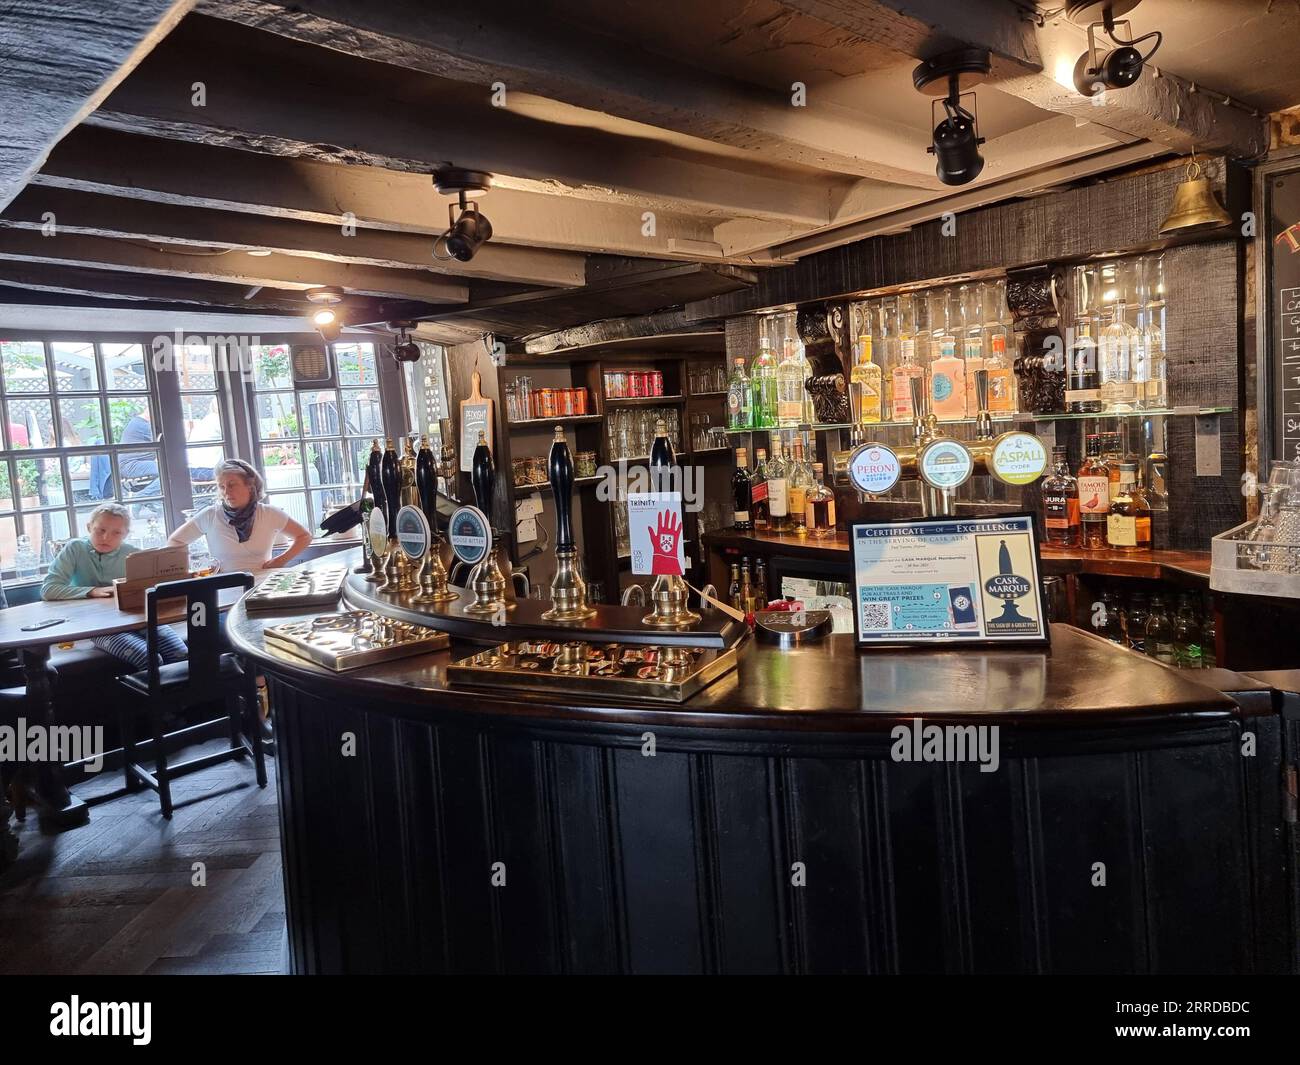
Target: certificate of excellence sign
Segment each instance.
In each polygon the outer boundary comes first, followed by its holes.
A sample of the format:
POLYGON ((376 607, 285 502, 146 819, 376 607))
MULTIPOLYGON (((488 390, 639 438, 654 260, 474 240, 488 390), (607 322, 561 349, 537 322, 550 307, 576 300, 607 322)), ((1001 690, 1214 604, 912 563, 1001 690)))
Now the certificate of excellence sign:
POLYGON ((1036 534, 1031 514, 985 518, 945 518, 861 524, 853 526, 856 628, 860 644, 1011 643, 1047 643, 1049 636, 1043 606, 1036 534))

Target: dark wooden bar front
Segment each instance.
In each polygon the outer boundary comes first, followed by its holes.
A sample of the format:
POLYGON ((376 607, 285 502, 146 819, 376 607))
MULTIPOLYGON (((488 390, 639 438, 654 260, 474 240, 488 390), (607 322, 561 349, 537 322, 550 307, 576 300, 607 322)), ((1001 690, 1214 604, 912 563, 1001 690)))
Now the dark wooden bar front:
POLYGON ((489 694, 450 689, 445 666, 475 645, 341 675, 267 651, 260 633, 276 617, 235 610, 229 623, 233 642, 268 676, 275 708, 286 901, 293 966, 297 972, 1282 972, 1295 962, 1293 861, 1284 838, 1281 725, 1270 687, 1223 671, 1205 671, 1240 698, 1069 626, 1053 626, 1051 651, 860 652, 847 636, 791 652, 745 642, 736 670, 680 706, 638 705, 521 690, 489 694), (899 761, 891 730, 923 722, 997 728, 998 769, 986 773, 973 761, 899 761), (1246 733, 1260 737, 1257 757, 1241 757, 1246 733))

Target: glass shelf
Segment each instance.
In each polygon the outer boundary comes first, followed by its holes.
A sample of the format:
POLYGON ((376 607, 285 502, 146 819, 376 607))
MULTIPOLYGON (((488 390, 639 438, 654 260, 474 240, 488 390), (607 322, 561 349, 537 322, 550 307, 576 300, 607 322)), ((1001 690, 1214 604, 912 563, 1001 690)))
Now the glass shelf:
MULTIPOLYGON (((1057 413, 1038 413, 1024 412, 1012 414, 1002 413, 991 415, 991 420, 996 423, 1097 419, 1129 419, 1153 417, 1196 416, 1231 413, 1236 409, 1230 406, 1202 407, 1185 406, 1125 412, 1057 413)), ((852 423, 807 423, 796 426, 785 426, 762 428, 726 428, 727 434, 740 435, 786 431, 824 431, 852 429, 852 423)), ((912 421, 885 421, 876 423, 864 423, 864 427, 871 429, 888 428, 912 428, 912 421)), ((940 426, 977 424, 977 418, 939 420, 940 426)))

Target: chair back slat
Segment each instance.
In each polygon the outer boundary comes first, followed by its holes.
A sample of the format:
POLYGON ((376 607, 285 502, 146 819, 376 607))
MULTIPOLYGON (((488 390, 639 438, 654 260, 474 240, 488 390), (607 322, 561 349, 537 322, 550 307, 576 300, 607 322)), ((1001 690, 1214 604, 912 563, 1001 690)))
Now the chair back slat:
POLYGON ((195 687, 211 684, 215 686, 219 676, 221 654, 227 649, 221 634, 219 593, 228 588, 238 587, 247 590, 255 584, 252 574, 245 572, 239 572, 163 582, 146 591, 147 623, 147 640, 149 656, 148 676, 150 692, 156 694, 160 687, 157 650, 158 632, 158 603, 183 597, 186 601, 185 614, 188 650, 188 686, 195 687))

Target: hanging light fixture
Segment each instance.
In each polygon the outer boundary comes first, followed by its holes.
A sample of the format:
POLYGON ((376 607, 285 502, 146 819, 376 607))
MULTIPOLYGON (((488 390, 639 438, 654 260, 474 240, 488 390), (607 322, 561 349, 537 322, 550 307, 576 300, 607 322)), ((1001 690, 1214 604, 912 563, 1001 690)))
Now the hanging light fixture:
POLYGON ((1177 186, 1170 211, 1159 230, 1160 235, 1184 234, 1222 228, 1232 224, 1232 218, 1219 203, 1201 166, 1193 154, 1182 182, 1177 186))
POLYGON ((342 301, 344 293, 342 289, 336 286, 323 286, 305 290, 307 300, 318 307, 312 314, 312 321, 325 342, 330 343, 338 339, 344 326, 343 318, 338 306, 342 301))
POLYGON ((1106 89, 1124 89, 1138 82, 1147 61, 1155 54, 1162 41, 1162 33, 1153 31, 1136 38, 1131 37, 1131 27, 1127 20, 1117 20, 1116 16, 1125 13, 1136 6, 1136 0, 1109 0, 1102 3, 1077 3, 1066 8, 1068 16, 1079 24, 1100 14, 1101 21, 1087 21, 1088 48, 1076 62, 1073 73, 1073 85, 1082 96, 1091 98, 1106 89), (1096 41, 1096 32, 1101 28, 1114 48, 1099 48, 1096 41), (1155 42, 1144 56, 1137 46, 1151 39, 1155 42), (1124 27, 1124 37, 1118 31, 1118 27, 1124 27))
POLYGON ((479 211, 477 201, 470 199, 471 195, 485 193, 492 185, 492 174, 453 167, 444 167, 434 173, 434 184, 439 194, 456 194, 458 203, 448 205, 449 228, 435 240, 433 256, 441 260, 471 261, 482 245, 491 239, 493 231, 490 221, 479 211), (439 242, 445 250, 446 254, 439 254, 439 242))
MULTIPOLYGON (((913 72, 914 87, 919 91, 943 98, 932 102, 932 119, 937 105, 941 102, 945 116, 935 124, 931 146, 926 150, 936 156, 936 176, 947 185, 962 185, 972 181, 981 173, 985 162, 978 149, 986 140, 979 136, 977 116, 963 104, 963 90, 983 81, 991 68, 989 52, 977 49, 964 49, 939 56, 921 63, 913 72)), ((974 93, 966 93, 969 99, 974 106, 974 93)))

